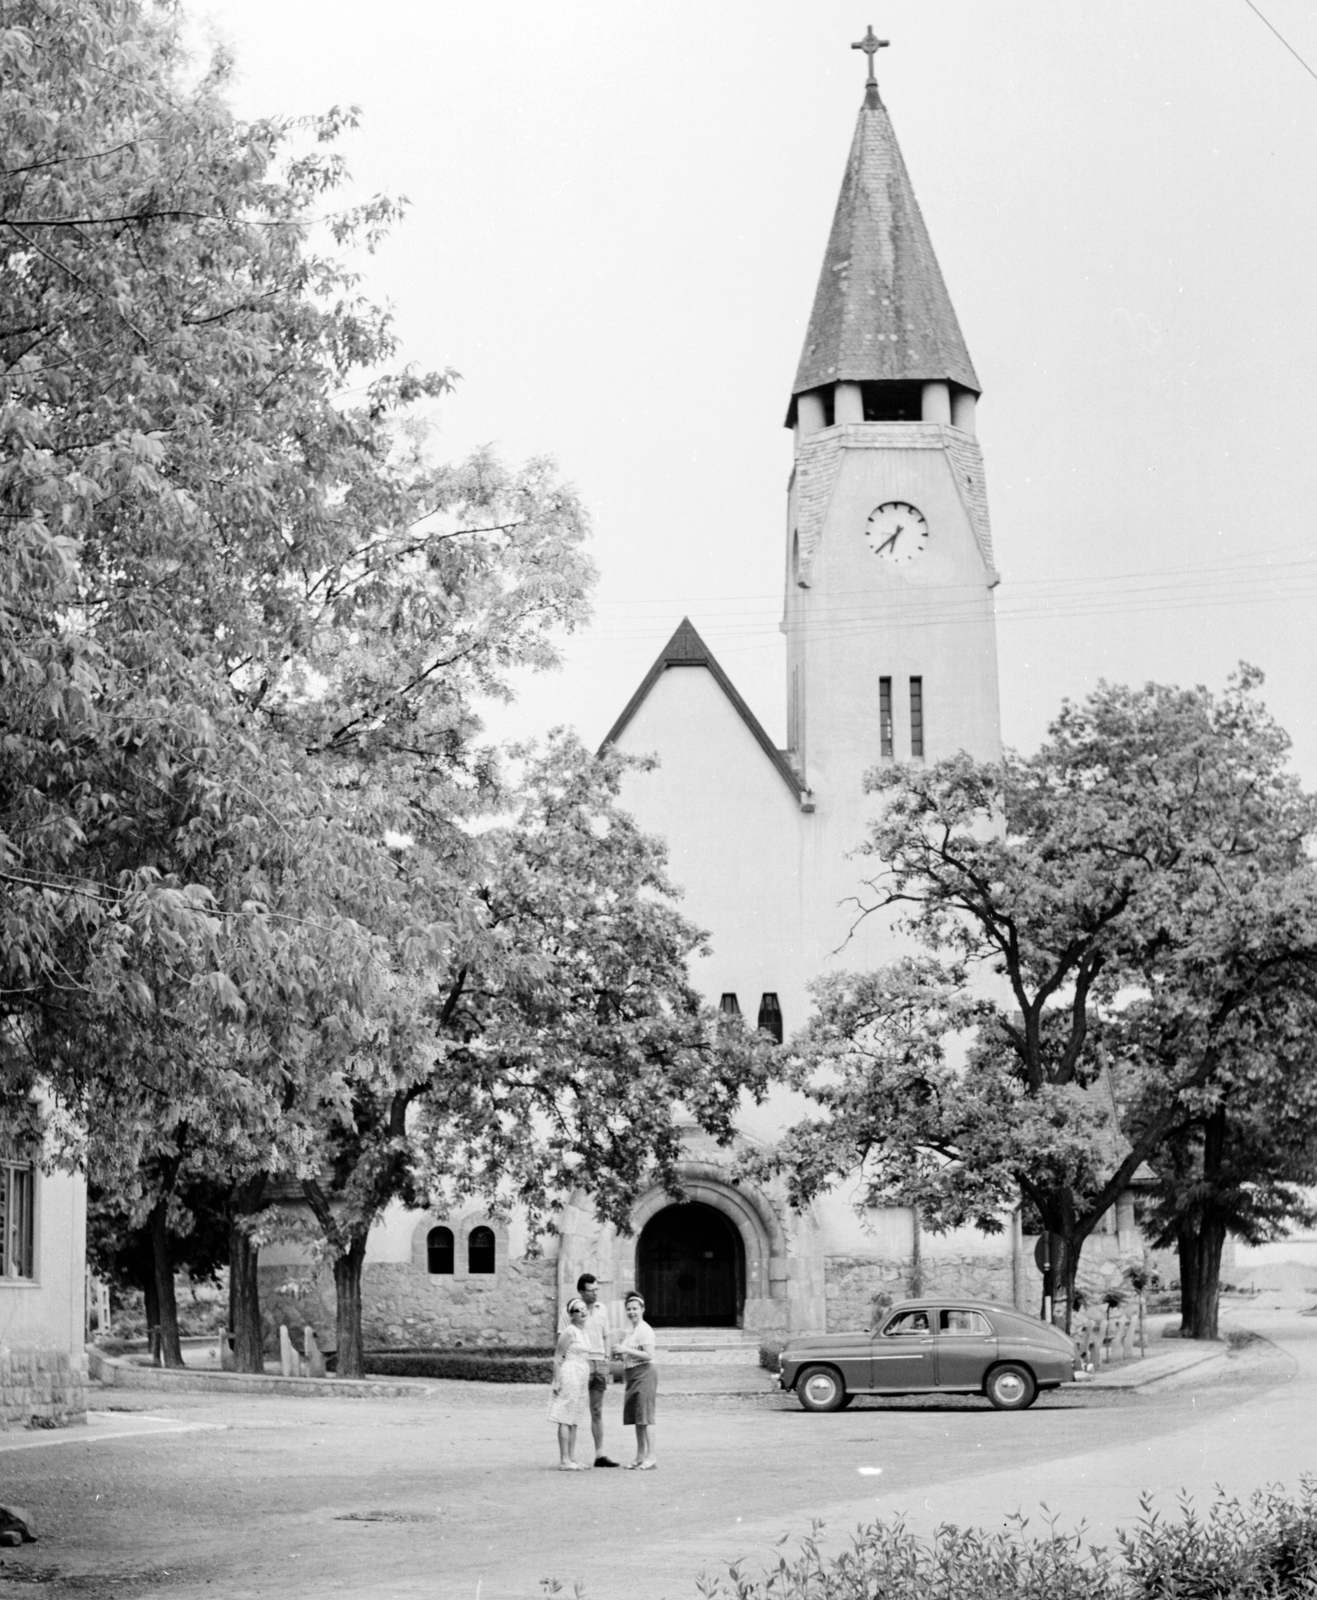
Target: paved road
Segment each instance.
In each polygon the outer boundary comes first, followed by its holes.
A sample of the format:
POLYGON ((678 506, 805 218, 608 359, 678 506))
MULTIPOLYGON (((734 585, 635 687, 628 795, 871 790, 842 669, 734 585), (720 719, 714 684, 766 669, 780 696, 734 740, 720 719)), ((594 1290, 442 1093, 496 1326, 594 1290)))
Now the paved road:
MULTIPOLYGON (((946 1520, 994 1525, 1011 1512, 1047 1503, 1068 1526, 1083 1520, 1098 1537, 1136 1515, 1139 1490, 1152 1489, 1169 1508, 1182 1487, 1205 1499, 1218 1482, 1237 1492, 1276 1480, 1294 1485, 1317 1454, 1317 1320, 1291 1312, 1249 1317, 1275 1344, 1254 1346, 1216 1370, 1157 1392, 1061 1391, 1022 1415, 998 1414, 976 1400, 863 1402, 836 1416, 809 1417, 784 1400, 672 1398, 661 1408, 659 1472, 557 1474, 543 1393, 454 1384, 433 1400, 357 1401, 105 1394, 130 1408, 101 1423, 99 1435, 0 1453, 0 1500, 29 1506, 43 1535, 39 1544, 3 1554, 0 1593, 33 1593, 84 1600, 194 1600, 204 1590, 231 1600, 341 1596, 439 1600, 532 1600, 545 1577, 582 1582, 589 1600, 693 1600, 695 1573, 739 1556, 766 1559, 773 1542, 821 1517, 838 1537, 861 1521, 900 1511, 921 1528, 946 1520)), ((613 1398, 612 1442, 624 1444, 613 1398)))

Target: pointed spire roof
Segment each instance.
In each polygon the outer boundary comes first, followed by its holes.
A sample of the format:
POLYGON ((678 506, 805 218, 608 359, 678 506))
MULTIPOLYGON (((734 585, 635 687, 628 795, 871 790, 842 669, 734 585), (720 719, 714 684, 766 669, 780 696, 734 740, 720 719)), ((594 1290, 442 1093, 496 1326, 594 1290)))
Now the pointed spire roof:
POLYGON ((980 389, 887 112, 872 83, 860 112, 792 395, 840 381, 890 380, 907 381, 949 380, 976 392, 980 389))

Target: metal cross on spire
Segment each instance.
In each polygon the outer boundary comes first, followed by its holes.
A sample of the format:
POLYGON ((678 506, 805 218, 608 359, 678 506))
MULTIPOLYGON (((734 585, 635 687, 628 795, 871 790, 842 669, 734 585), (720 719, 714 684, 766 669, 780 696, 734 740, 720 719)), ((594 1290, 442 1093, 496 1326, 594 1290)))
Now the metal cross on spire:
POLYGON ((868 73, 866 84, 866 104, 876 103, 878 93, 874 59, 878 50, 889 46, 889 41, 877 38, 870 23, 863 39, 852 44, 851 48, 864 51, 867 57, 868 73))

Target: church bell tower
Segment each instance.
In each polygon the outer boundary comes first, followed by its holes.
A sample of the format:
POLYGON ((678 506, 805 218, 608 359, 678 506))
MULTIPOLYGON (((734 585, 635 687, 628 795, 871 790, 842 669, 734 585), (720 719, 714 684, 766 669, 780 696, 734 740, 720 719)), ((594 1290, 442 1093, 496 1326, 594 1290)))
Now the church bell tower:
POLYGON ((978 382, 874 74, 874 54, 883 45, 870 28, 863 42, 869 72, 786 421, 794 431, 795 456, 788 497, 785 616, 790 756, 828 832, 858 844, 873 803, 862 796, 863 773, 883 762, 932 761, 964 751, 979 759, 995 759, 1001 748, 993 592, 996 583, 982 457, 975 433, 978 382))

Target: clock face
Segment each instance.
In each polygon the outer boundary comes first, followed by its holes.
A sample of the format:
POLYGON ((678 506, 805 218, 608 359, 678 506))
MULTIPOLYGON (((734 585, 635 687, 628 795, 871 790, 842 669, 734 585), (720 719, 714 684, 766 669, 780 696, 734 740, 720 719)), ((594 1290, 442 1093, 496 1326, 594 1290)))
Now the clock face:
POLYGON ((870 547, 879 558, 898 566, 910 564, 922 554, 928 543, 929 529, 926 520, 919 510, 909 503, 892 501, 879 505, 868 518, 866 532, 870 547))

